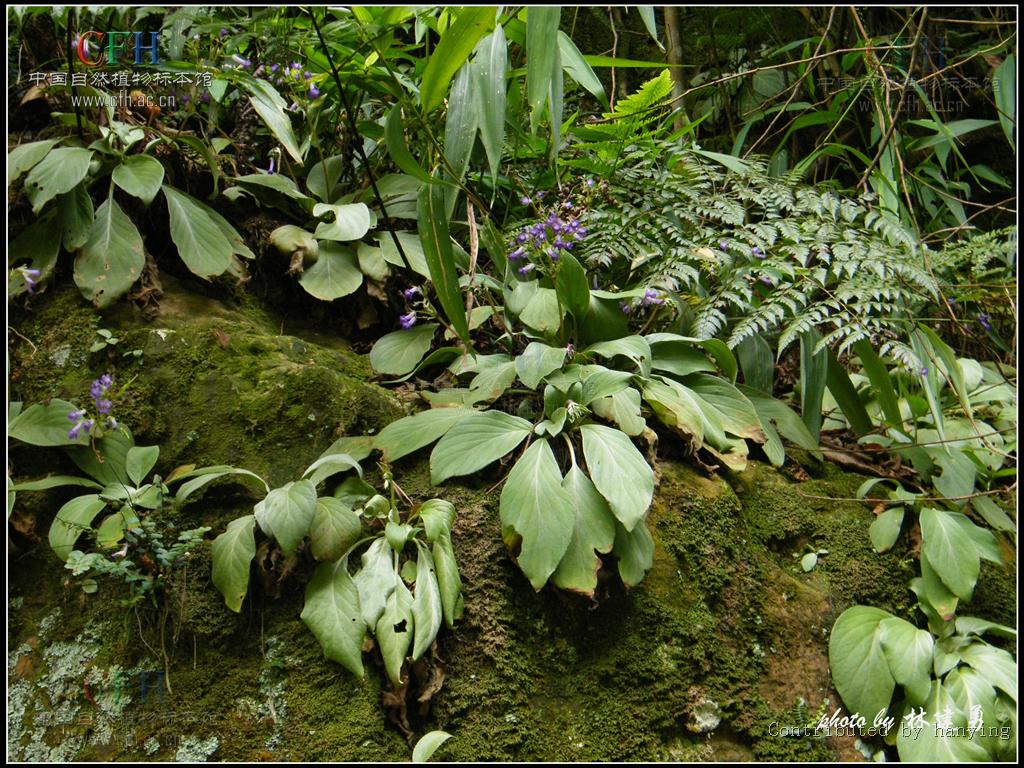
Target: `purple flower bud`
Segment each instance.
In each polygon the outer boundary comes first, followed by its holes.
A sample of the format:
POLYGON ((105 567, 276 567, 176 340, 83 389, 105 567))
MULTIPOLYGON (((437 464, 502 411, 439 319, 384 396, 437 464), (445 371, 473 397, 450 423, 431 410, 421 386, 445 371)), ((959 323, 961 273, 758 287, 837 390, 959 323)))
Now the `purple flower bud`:
POLYGON ((569 343, 565 348, 566 352, 569 357, 572 357, 575 352, 573 343, 569 343))
POLYGON ((417 320, 415 312, 410 312, 399 317, 399 322, 402 329, 407 330, 414 326, 417 320))
POLYGON ((68 439, 73 440, 77 439, 78 435, 82 428, 84 422, 80 421, 69 430, 68 435, 68 439))
POLYGON ((308 71, 304 71, 302 75, 303 79, 308 80, 312 78, 313 77, 313 73, 308 71))
POLYGON ((210 102, 211 97, 208 91, 204 91, 200 97, 201 102, 205 104, 210 102))
POLYGON ((69 412, 67 418, 72 422, 76 422, 80 420, 86 413, 83 409, 69 412))
POLYGON ((320 95, 320 91, 315 84, 311 84, 309 90, 309 94, 310 98, 317 99, 320 95))
POLYGON ((766 258, 766 254, 764 254, 758 246, 754 246, 751 250, 751 254, 755 257, 762 260, 766 258))
POLYGON ((631 305, 627 302, 624 301, 620 303, 620 309, 623 313, 627 315, 631 313, 632 309, 631 305))
POLYGON ((595 183, 593 178, 588 178, 585 183, 588 188, 590 188, 594 187, 595 183))
POLYGON ((728 244, 723 239, 719 244, 720 250, 725 251, 729 250, 728 249, 728 244))
POLYGON ((270 157, 268 169, 268 174, 274 174, 276 169, 275 158, 272 154, 270 157))
POLYGON ((526 253, 525 249, 521 247, 518 247, 508 255, 509 261, 516 261, 521 259, 525 257, 526 253))
POLYGON ((82 422, 82 427, 87 433, 91 430, 95 423, 93 419, 89 419, 82 422))
POLYGON ((414 300, 416 296, 420 295, 420 291, 418 287, 413 286, 403 291, 403 297, 406 302, 410 302, 414 300))
POLYGON ((927 366, 923 366, 919 371, 920 375, 923 376, 927 376, 929 372, 929 368, 927 366))
POLYGON ((532 201, 530 197, 523 195, 520 200, 521 204, 525 205, 529 205, 532 201))
POLYGON ((529 263, 518 269, 518 271, 521 276, 525 276, 535 268, 535 264, 529 263))
POLYGON ((231 57, 234 62, 244 69, 248 69, 251 65, 251 61, 237 54, 233 54, 231 57))
POLYGON ((279 69, 279 65, 275 63, 270 65, 270 72, 273 73, 277 73, 279 69))
POLYGON ((228 35, 229 33, 228 29, 222 27, 219 31, 219 37, 222 38, 228 35))
POLYGON ((113 378, 111 374, 106 373, 101 376, 99 380, 101 385, 104 389, 108 389, 113 383, 113 378))
POLYGON ((112 401, 106 399, 102 399, 97 401, 97 410, 99 414, 103 415, 107 415, 110 413, 112 406, 112 401))
POLYGON ((992 327, 990 320, 990 316, 986 313, 982 313, 978 315, 978 320, 980 324, 981 324, 985 331, 990 331, 992 327))
POLYGON ((522 244, 526 242, 529 236, 526 232, 520 232, 516 237, 516 243, 522 244))
POLYGON ((763 275, 759 280, 764 284, 770 286, 774 286, 773 280, 768 275, 763 275))

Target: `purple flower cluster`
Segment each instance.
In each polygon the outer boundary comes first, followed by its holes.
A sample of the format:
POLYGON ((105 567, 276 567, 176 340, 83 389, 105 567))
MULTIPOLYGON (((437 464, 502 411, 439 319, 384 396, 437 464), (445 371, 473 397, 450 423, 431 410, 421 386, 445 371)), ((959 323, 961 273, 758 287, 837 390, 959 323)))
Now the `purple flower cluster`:
POLYGON ((991 322, 990 316, 986 313, 981 313, 978 317, 978 321, 981 325, 985 331, 990 331, 992 327, 991 322))
MULTIPOLYGON (((508 256, 510 261, 514 262, 534 257, 543 262, 557 263, 563 253, 571 251, 577 242, 581 241, 588 233, 588 229, 582 225, 578 217, 567 212, 576 210, 572 201, 565 201, 561 206, 563 214, 553 209, 547 217, 517 234, 516 239, 517 246, 508 256)), ((535 263, 526 263, 518 269, 519 273, 524 276, 535 268, 535 263)))
MULTIPOLYGON (((90 395, 93 399, 97 413, 101 416, 106 416, 106 423, 109 428, 116 428, 118 424, 115 418, 110 415, 113 404, 107 396, 113 383, 113 377, 106 372, 98 379, 93 381, 90 387, 90 395)), ((96 420, 92 418, 86 418, 88 412, 84 409, 69 411, 68 416, 69 421, 73 422, 73 426, 68 433, 68 438, 74 441, 83 430, 87 435, 95 426, 96 420)))
MULTIPOLYGON (((312 99, 320 98, 321 92, 316 83, 310 82, 314 77, 314 73, 304 69, 297 61, 290 64, 280 65, 274 62, 268 66, 260 65, 253 73, 255 77, 263 79, 277 86, 308 84, 307 95, 312 99)), ((248 68, 248 65, 243 65, 243 68, 248 68)))
MULTIPOLYGON (((411 309, 407 313, 399 316, 399 324, 403 330, 407 330, 413 327, 417 321, 417 315, 415 309, 411 309)), ((417 297, 421 295, 420 289, 416 285, 402 291, 402 296, 407 304, 411 304, 417 297)))
MULTIPOLYGON (((665 300, 664 296, 654 289, 648 287, 640 301, 639 306, 644 308, 654 306, 658 306, 664 304, 665 300)), ((634 305, 627 301, 620 302, 620 310, 625 314, 629 314, 634 310, 634 305)))

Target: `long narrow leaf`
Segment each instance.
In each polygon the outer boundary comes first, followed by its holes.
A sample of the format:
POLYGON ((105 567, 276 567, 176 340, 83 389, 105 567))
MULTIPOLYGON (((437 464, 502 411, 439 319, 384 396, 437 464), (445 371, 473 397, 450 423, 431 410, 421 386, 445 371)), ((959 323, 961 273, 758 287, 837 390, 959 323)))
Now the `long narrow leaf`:
POLYGON ((495 22, 495 7, 489 7, 466 7, 459 14, 455 21, 444 34, 432 54, 425 70, 420 91, 421 102, 425 111, 430 112, 441 104, 443 98, 454 75, 464 63, 480 39, 495 22))
POLYGON ((427 185, 421 189, 418 200, 418 229, 430 275, 441 306, 457 334, 464 343, 469 344, 469 331, 461 295, 445 210, 446 188, 442 185, 427 185))

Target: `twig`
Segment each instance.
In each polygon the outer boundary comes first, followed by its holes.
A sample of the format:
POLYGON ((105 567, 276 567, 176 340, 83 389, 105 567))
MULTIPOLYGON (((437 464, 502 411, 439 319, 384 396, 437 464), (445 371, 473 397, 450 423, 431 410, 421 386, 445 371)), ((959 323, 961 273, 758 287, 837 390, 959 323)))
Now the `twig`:
POLYGON ((870 498, 840 497, 806 494, 794 488, 794 492, 803 498, 834 501, 846 501, 879 504, 905 504, 909 502, 934 501, 951 501, 968 500, 978 497, 1015 492, 1016 482, 1008 488, 978 492, 964 496, 946 497, 932 497, 916 496, 912 499, 884 499, 870 498))

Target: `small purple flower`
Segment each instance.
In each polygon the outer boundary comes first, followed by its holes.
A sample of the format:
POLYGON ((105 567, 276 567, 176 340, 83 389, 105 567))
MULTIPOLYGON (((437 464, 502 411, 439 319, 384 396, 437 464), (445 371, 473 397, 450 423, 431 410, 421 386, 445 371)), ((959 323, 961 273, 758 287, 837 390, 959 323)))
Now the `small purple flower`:
POLYGON ((210 95, 208 91, 204 91, 200 97, 201 102, 205 104, 210 102, 210 95))
POLYGON ((84 423, 83 421, 79 421, 69 430, 68 435, 68 439, 73 440, 77 439, 78 435, 81 430, 84 423))
POLYGON ((919 371, 920 376, 927 376, 929 372, 929 368, 926 366, 922 366, 919 371))
POLYGON ((769 286, 773 286, 774 284, 770 276, 764 275, 759 279, 762 283, 769 286))
POLYGON ((272 154, 270 157, 269 165, 267 170, 268 174, 274 174, 276 169, 275 158, 272 154))
POLYGON ((315 84, 311 84, 309 90, 309 94, 310 98, 315 99, 320 96, 320 90, 315 84))
POLYGON ((518 271, 521 276, 525 276, 531 272, 535 268, 535 264, 529 263, 518 269, 518 271))
POLYGON ((525 249, 522 247, 518 247, 509 254, 508 257, 510 261, 517 261, 525 257, 526 253, 525 249))
POLYGON ((522 205, 527 205, 531 204, 532 201, 530 197, 526 195, 522 196, 520 201, 522 205))
POLYGON ((754 246, 751 250, 751 254, 755 257, 762 260, 766 258, 766 254, 764 254, 758 246, 754 246))
POLYGON ((525 232, 520 232, 516 237, 516 243, 523 244, 529 239, 529 235, 525 232))
POLYGON ((112 429, 117 428, 118 424, 117 420, 113 417, 109 417, 107 420, 107 426, 112 429))
POLYGON ((107 415, 110 413, 112 406, 112 401, 107 399, 98 400, 96 404, 98 413, 102 415, 107 415))
POLYGON ((108 389, 112 386, 113 382, 113 378, 111 374, 105 373, 100 377, 99 381, 101 385, 104 389, 108 389))
POLYGON ((229 33, 228 29, 222 27, 219 31, 219 37, 222 38, 228 35, 229 33))
POLYGON ((719 244, 719 248, 723 251, 727 251, 728 249, 728 245, 725 240, 721 240, 719 244))
POLYGON ((981 313, 978 317, 979 322, 982 326, 985 331, 990 331, 992 327, 991 325, 990 316, 986 313, 981 313))
POLYGON ((414 326, 417 320, 415 312, 410 312, 399 317, 399 322, 402 329, 407 330, 414 326))
POLYGON ((624 301, 620 303, 620 309, 622 313, 627 315, 631 313, 632 309, 631 305, 628 302, 624 301))
POLYGON ((571 358, 575 354, 574 345, 570 342, 565 348, 567 356, 571 358))
POLYGON ((642 302, 643 306, 660 305, 664 303, 664 299, 660 297, 655 289, 646 289, 642 302))
POLYGON ((595 183, 593 178, 588 178, 585 183, 588 188, 590 188, 594 187, 595 183))
POLYGON ((274 63, 270 65, 270 72, 273 73, 277 73, 279 69, 279 65, 275 63, 274 63))
POLYGON ((38 269, 24 267, 20 267, 19 270, 21 273, 25 282, 27 290, 30 294, 34 293, 34 288, 38 283, 38 279, 42 272, 38 269))
POLYGON ((406 302, 410 302, 420 295, 420 288, 413 286, 403 291, 403 297, 406 302))
POLYGON ((305 80, 309 80, 313 77, 313 73, 308 71, 304 71, 302 76, 305 80))
POLYGON ((89 419, 82 422, 82 427, 87 434, 91 430, 95 423, 93 419, 89 419))
POLYGON ((251 67, 251 61, 237 54, 233 54, 231 57, 234 62, 244 69, 247 69, 251 67))
POLYGON ((67 418, 72 422, 76 422, 80 420, 85 414, 85 410, 76 410, 68 413, 67 418))

